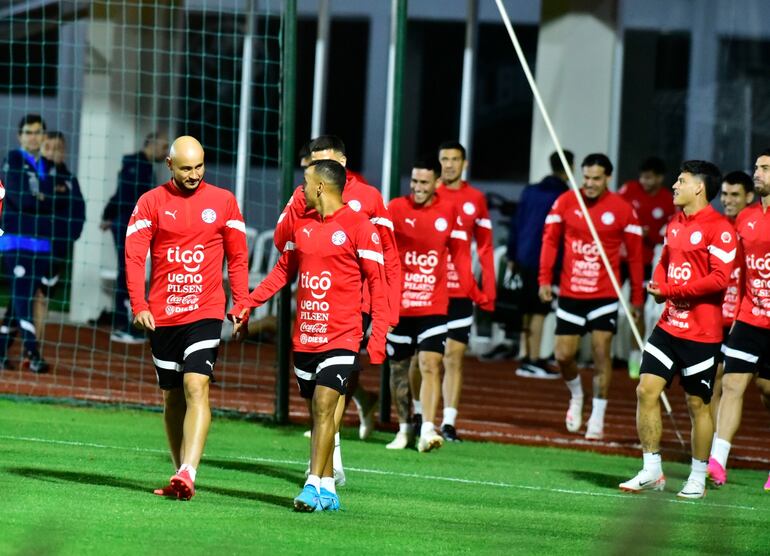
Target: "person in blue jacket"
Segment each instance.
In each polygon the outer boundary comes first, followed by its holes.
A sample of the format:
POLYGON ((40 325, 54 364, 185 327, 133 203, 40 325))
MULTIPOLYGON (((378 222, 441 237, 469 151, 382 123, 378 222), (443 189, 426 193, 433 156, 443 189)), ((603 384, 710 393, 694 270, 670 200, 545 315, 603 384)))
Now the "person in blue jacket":
MULTIPOLYGON (((507 258, 510 270, 519 274, 522 282, 521 303, 521 310, 523 314, 523 324, 525 356, 516 372, 517 375, 538 378, 559 378, 559 373, 549 370, 541 356, 540 349, 544 319, 551 310, 551 304, 541 302, 538 296, 538 275, 543 232, 545 219, 553 204, 559 196, 568 190, 566 172, 556 151, 549 158, 552 173, 544 178, 538 183, 528 185, 523 191, 517 210, 516 218, 511 220, 509 234, 507 258)), ((574 164, 574 154, 569 151, 563 151, 571 169, 574 164)))
POLYGON ((159 132, 147 134, 141 151, 123 156, 121 169, 118 175, 117 189, 103 211, 101 229, 111 231, 116 245, 117 255, 117 275, 115 289, 113 330, 111 341, 129 344, 143 343, 146 339, 131 330, 132 320, 130 314, 130 305, 126 283, 125 260, 125 242, 126 230, 133 210, 140 196, 158 185, 154 173, 154 164, 163 161, 168 154, 169 144, 167 137, 159 132))

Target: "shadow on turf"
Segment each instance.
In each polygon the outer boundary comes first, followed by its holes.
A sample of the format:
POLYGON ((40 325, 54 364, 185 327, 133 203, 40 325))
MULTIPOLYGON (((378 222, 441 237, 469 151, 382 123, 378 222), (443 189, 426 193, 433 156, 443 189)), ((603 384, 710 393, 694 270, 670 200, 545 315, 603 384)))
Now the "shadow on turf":
POLYGON ((618 484, 626 479, 615 475, 600 473, 590 471, 566 470, 564 473, 571 476, 575 480, 588 482, 594 484, 595 486, 617 490, 618 488, 618 484))
POLYGON ((303 472, 299 470, 293 471, 278 467, 257 462, 239 461, 211 458, 206 458, 204 464, 228 470, 240 471, 280 479, 288 482, 294 485, 304 482, 304 476, 303 472))

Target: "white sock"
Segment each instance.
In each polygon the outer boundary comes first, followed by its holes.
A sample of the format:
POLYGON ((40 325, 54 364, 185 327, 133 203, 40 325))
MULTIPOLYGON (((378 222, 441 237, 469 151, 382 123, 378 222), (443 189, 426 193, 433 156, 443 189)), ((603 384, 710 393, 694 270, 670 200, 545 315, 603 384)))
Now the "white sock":
POLYGON ((422 414, 422 405, 420 400, 414 400, 413 398, 413 412, 416 414, 422 414))
POLYGON ((434 433, 435 431, 435 427, 433 423, 429 421, 425 422, 423 422, 421 428, 421 433, 420 431, 421 436, 426 436, 434 433))
POLYGON ((335 447, 339 446, 340 444, 340 434, 338 431, 334 436, 334 443, 335 447))
POLYGON ((321 478, 317 475, 309 474, 306 481, 304 486, 311 485, 317 489, 315 490, 320 490, 321 478))
POLYGON ((572 380, 564 381, 569 390, 573 399, 579 398, 583 398, 583 393, 582 384, 580 376, 578 376, 572 380))
POLYGON ((731 443, 725 440, 717 438, 712 442, 711 456, 718 461, 720 465, 724 468, 726 468, 726 463, 728 459, 731 447, 731 443))
POLYGON ((339 444, 336 444, 333 451, 333 469, 342 470, 343 466, 341 454, 341 448, 339 444))
POLYGON ((450 407, 445 407, 443 411, 443 420, 442 425, 449 425, 454 426, 458 412, 456 408, 450 407))
POLYGON ((322 477, 320 480, 320 488, 323 488, 332 493, 336 495, 336 490, 335 481, 333 477, 322 477))
POLYGON ((399 423, 399 432, 406 433, 408 433, 407 434, 412 432, 413 428, 411 423, 399 423))
POLYGON ((197 472, 195 468, 188 464, 182 464, 180 467, 178 472, 187 471, 189 475, 193 482, 195 482, 196 478, 197 472))
POLYGON ((590 421, 595 422, 604 423, 605 413, 608 401, 607 399, 593 398, 592 401, 592 411, 590 421))
POLYGON ((689 478, 690 480, 694 480, 700 483, 705 484, 706 480, 707 466, 708 462, 699 460, 692 458, 691 468, 691 472, 689 478))
POLYGON ((662 462, 660 452, 655 452, 653 453, 643 453, 643 468, 649 472, 655 477, 657 477, 662 474, 662 462))

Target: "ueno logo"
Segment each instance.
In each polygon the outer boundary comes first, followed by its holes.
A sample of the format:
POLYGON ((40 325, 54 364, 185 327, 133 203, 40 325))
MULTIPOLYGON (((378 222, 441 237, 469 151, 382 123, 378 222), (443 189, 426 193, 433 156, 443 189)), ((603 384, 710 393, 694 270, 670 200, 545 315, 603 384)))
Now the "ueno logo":
POLYGON ((753 254, 746 256, 746 264, 747 268, 756 271, 759 275, 761 277, 765 279, 770 278, 770 253, 766 253, 764 257, 758 257, 753 254))
POLYGON ((204 245, 198 244, 192 249, 180 250, 179 246, 172 248, 168 248, 167 253, 167 261, 174 263, 182 263, 185 271, 190 272, 198 272, 205 257, 204 252, 204 245))
POLYGON ((313 275, 308 272, 302 273, 300 277, 300 286, 306 289, 309 289, 312 297, 318 300, 325 298, 332 284, 331 276, 332 278, 331 271, 323 271, 320 276, 313 275))
POLYGON ((439 262, 437 250, 431 250, 426 254, 422 254, 415 251, 407 251, 405 258, 405 263, 408 265, 417 265, 421 273, 426 274, 432 274, 439 262))
POLYGON ((597 261, 599 258, 599 253, 598 246, 594 242, 586 243, 581 240, 573 240, 571 244, 572 252, 579 255, 583 256, 586 261, 597 261))
POLYGON ((692 267, 690 262, 684 262, 681 267, 676 265, 671 264, 669 265, 667 274, 669 278, 672 278, 676 280, 688 281, 692 276, 692 267))

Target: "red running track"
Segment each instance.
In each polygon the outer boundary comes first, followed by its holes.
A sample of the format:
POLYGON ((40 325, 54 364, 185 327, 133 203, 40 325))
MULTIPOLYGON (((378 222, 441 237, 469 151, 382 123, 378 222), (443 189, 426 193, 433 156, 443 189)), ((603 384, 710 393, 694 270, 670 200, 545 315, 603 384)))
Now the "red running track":
MULTIPOLYGON (((624 369, 615 371, 606 417, 605 438, 601 441, 586 441, 581 434, 568 433, 563 424, 569 395, 562 381, 516 377, 514 362, 481 363, 472 357, 465 360, 465 383, 457 423, 459 434, 468 439, 531 445, 552 446, 638 456, 640 451, 635 428, 635 382, 629 379, 624 369)), ((138 346, 110 343, 107 329, 63 325, 48 325, 42 352, 51 365, 51 373, 38 376, 24 369, 0 371, 0 392, 7 394, 71 399, 122 404, 161 405, 162 397, 157 387, 148 344, 138 346)), ((275 346, 268 344, 229 344, 221 348, 216 373, 216 383, 211 389, 212 407, 244 413, 273 415, 274 409, 275 373, 275 346)), ((760 402, 758 393, 753 386, 747 391, 741 428, 733 443, 731 466, 770 469, 770 441, 766 440, 770 417, 760 402)), ((677 426, 689 444, 690 426, 683 393, 676 383, 668 392, 677 426)), ((668 417, 664 415, 663 457, 689 461, 689 455, 678 442, 668 417)), ((305 406, 292 386, 289 418, 296 423, 308 422, 305 406)), ((362 383, 369 391, 378 391, 380 375, 375 367, 363 372, 362 383)), ((585 421, 590 413, 590 371, 582 371, 586 394, 585 421)), ((350 426, 357 422, 352 403, 345 420, 350 426)), ((379 424, 380 429, 395 430, 395 424, 379 424)), ((11 359, 19 354, 11 350, 11 359)))

